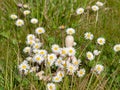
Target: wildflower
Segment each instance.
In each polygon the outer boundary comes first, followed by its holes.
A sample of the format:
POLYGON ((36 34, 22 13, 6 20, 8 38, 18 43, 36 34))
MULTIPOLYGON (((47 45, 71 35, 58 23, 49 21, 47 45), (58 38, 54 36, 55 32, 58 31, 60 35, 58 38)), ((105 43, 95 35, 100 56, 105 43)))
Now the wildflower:
POLYGON ((35 35, 31 34, 28 34, 27 36, 27 40, 35 40, 35 35))
POLYGON ((28 61, 32 61, 33 58, 31 57, 27 57, 26 60, 28 61))
POLYGON ((39 50, 39 52, 37 52, 41 55, 46 55, 47 53, 47 51, 45 50, 39 50))
POLYGON ((78 44, 75 42, 74 41, 73 46, 76 46, 78 44))
POLYGON ((27 45, 31 45, 31 46, 35 44, 35 41, 33 40, 27 40, 26 43, 27 45))
POLYGON ((78 77, 83 77, 85 74, 85 69, 83 69, 85 68, 81 69, 78 71, 77 72, 78 77))
POLYGON ((63 68, 62 61, 63 61, 62 58, 58 58, 55 63, 55 65, 61 68, 63 68))
POLYGON ((61 48, 60 51, 60 55, 63 57, 67 55, 68 51, 68 49, 66 48, 61 48))
POLYGON ((70 74, 73 74, 77 69, 73 64, 69 63, 67 65, 67 69, 70 74))
POLYGON ((78 8, 76 11, 77 14, 79 15, 83 13, 84 13, 84 9, 82 8, 78 8))
POLYGON ((41 42, 40 41, 40 39, 36 38, 35 41, 37 43, 41 42))
POLYGON ((34 49, 32 50, 34 54, 39 54, 39 49, 34 49))
POLYGON ((57 74, 58 77, 63 78, 64 76, 64 71, 58 71, 57 74))
POLYGON ((53 64, 57 58, 58 57, 54 54, 48 54, 48 65, 52 66, 53 64))
POLYGON ((21 71, 25 70, 23 71, 28 70, 30 69, 30 67, 27 62, 23 62, 18 66, 20 71, 21 71))
POLYGON ((94 71, 95 71, 99 74, 104 70, 104 66, 100 65, 102 64, 97 64, 94 69, 94 71))
POLYGON ((34 18, 32 18, 31 21, 32 24, 37 24, 38 23, 38 19, 34 18))
POLYGON ((120 51, 120 44, 116 44, 113 48, 115 52, 116 52, 120 51))
POLYGON ((54 83, 48 83, 47 86, 47 90, 56 90, 56 87, 54 83))
POLYGON ((25 47, 23 50, 24 53, 30 53, 31 51, 31 47, 25 47))
POLYGON ((62 81, 62 77, 58 76, 54 76, 52 81, 55 82, 61 82, 62 81))
POLYGON ((22 13, 25 15, 29 15, 30 14, 30 10, 26 10, 22 13))
POLYGON ((39 28, 36 28, 35 32, 37 33, 35 34, 40 34, 45 33, 45 29, 42 27, 38 27, 39 28))
POLYGON ((60 30, 64 30, 65 28, 64 24, 63 26, 62 24, 59 28, 60 30))
POLYGON ((48 60, 56 60, 57 58, 55 54, 48 54, 48 60))
POLYGON ((24 25, 24 21, 22 19, 18 19, 15 24, 17 24, 15 25, 19 27, 24 25))
POLYGON ((11 17, 10 18, 14 20, 18 18, 18 16, 14 14, 13 14, 9 16, 11 17))
POLYGON ((98 55, 102 52, 101 51, 95 50, 94 49, 93 54, 97 56, 98 55))
POLYGON ((105 39, 101 37, 97 39, 97 43, 100 45, 104 45, 105 43, 105 39))
POLYGON ((31 67, 30 72, 34 72, 38 71, 39 67, 37 66, 33 66, 35 67, 31 67))
POLYGON ((92 33, 91 35, 91 32, 86 32, 84 35, 85 39, 93 40, 93 36, 94 37, 92 33))
POLYGON ((62 59, 62 61, 61 65, 62 63, 61 68, 66 68, 69 63, 68 61, 63 61, 62 59))
POLYGON ((36 54, 33 58, 34 62, 36 62, 40 64, 44 61, 44 58, 38 54, 36 54))
POLYGON ((40 43, 34 43, 33 46, 34 49, 38 49, 43 45, 40 43))
POLYGON ((97 6, 102 7, 104 4, 101 2, 97 1, 96 4, 97 6))
POLYGON ((52 51, 55 53, 60 53, 60 49, 59 45, 55 44, 53 45, 52 46, 52 51))
POLYGON ((22 3, 18 3, 17 6, 17 7, 22 8, 23 6, 23 4, 22 3))
POLYGON ((67 34, 71 35, 75 33, 75 30, 72 28, 68 28, 66 31, 67 34))
POLYGON ((92 52, 88 51, 86 54, 88 60, 90 60, 90 61, 94 59, 94 56, 92 52))
POLYGON ((25 4, 22 6, 27 9, 28 7, 29 9, 29 5, 25 4))
POLYGON ((39 71, 41 72, 36 73, 36 76, 38 76, 40 80, 44 79, 45 78, 44 75, 44 71, 39 71))
POLYGON ((68 55, 70 56, 74 56, 76 52, 74 48, 70 47, 69 49, 68 47, 68 55))
POLYGON ((82 62, 81 61, 80 59, 76 60, 78 59, 73 59, 72 62, 75 66, 80 66, 78 65, 82 62))
POLYGON ((99 7, 95 5, 93 6, 92 7, 93 12, 94 11, 98 11, 99 9, 99 7))

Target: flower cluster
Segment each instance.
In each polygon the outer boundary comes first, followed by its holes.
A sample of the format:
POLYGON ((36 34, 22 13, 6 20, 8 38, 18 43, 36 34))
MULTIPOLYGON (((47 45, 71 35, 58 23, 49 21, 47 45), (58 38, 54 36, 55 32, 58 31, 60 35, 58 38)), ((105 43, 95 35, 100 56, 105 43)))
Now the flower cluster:
MULTIPOLYGON (((56 88, 54 83, 57 83, 62 81, 65 75, 77 75, 78 77, 82 77, 84 76, 86 72, 85 68, 81 68, 80 65, 81 65, 81 61, 78 57, 78 60, 75 55, 76 55, 76 50, 74 47, 75 42, 74 41, 74 37, 71 35, 75 34, 75 29, 71 28, 67 28, 66 31, 67 35, 65 39, 65 46, 63 47, 61 47, 57 44, 53 44, 51 47, 51 51, 53 52, 49 53, 47 50, 43 49, 42 48, 43 44, 38 37, 33 34, 28 34, 26 38, 26 43, 27 45, 23 50, 24 53, 28 54, 28 56, 19 66, 19 70, 21 74, 25 74, 26 75, 29 73, 36 72, 36 76, 38 76, 40 80, 42 80, 52 82, 47 84, 47 89, 50 90, 55 90, 55 88, 56 88), (57 68, 55 72, 47 75, 43 74, 46 72, 41 69, 38 68, 42 68, 42 66, 43 66, 51 70, 55 67, 57 68), (34 64, 31 64, 32 63, 34 64)), ((99 55, 101 51, 97 50, 94 50, 93 53, 89 51, 86 54, 87 57, 90 61, 94 59, 95 57, 95 56, 99 55)), ((100 74, 103 70, 104 68, 105 67, 100 64, 97 64, 96 66, 92 68, 95 73, 100 74)), ((43 27, 39 27, 35 29, 35 33, 39 35, 45 33, 45 29, 43 27)), ((92 35, 89 31, 88 33, 85 33, 85 38, 91 40, 93 39, 93 33, 92 35), (91 36, 92 38, 89 37, 91 36)), ((98 41, 98 44, 102 45, 105 43, 105 39, 103 38, 98 38, 97 43, 98 41)))
MULTIPOLYGON (((97 1, 95 5, 91 6, 91 10, 95 12, 98 11, 102 6, 103 8, 104 3, 103 3, 99 1, 97 1)), ((77 15, 80 15, 84 13, 85 11, 85 9, 81 7, 76 10, 77 15)))
MULTIPOLYGON (((44 46, 42 41, 40 35, 45 33, 45 28, 43 27, 38 26, 35 30, 35 34, 28 34, 26 38, 26 45, 27 45, 23 50, 23 52, 27 55, 26 59, 22 62, 21 62, 19 66, 18 66, 20 74, 22 74, 26 75, 34 72, 39 79, 39 80, 48 81, 46 89, 49 90, 56 90, 56 85, 53 83, 58 83, 63 81, 64 77, 67 75, 74 76, 72 75, 77 75, 77 77, 82 78, 87 72, 85 68, 81 67, 82 63, 82 61, 79 57, 78 59, 76 53, 77 52, 75 47, 77 44, 74 40, 73 34, 74 35, 76 31, 74 28, 67 28, 66 31, 67 36, 65 38, 65 45, 62 47, 56 43, 50 46, 51 52, 50 52, 42 47, 44 46), (47 73, 45 69, 49 70, 47 71, 47 73), (55 71, 52 71, 53 70, 55 71)), ((100 51, 96 49, 93 51, 87 51, 86 53, 86 57, 88 60, 90 62, 95 59, 96 56, 100 55, 101 51, 100 51)), ((104 70, 104 66, 101 64, 97 64, 96 62, 96 65, 92 67, 91 66, 91 71, 97 74, 99 74, 104 70)), ((11 19, 16 20, 15 23, 16 26, 19 27, 23 26, 25 22, 16 15, 14 14, 13 13, 10 17, 11 19)), ((86 32, 84 35, 84 39, 92 41, 94 39, 94 35, 90 32, 86 32)), ((22 5, 25 10, 24 9, 23 14, 26 18, 31 12, 28 5, 22 5)), ((100 9, 98 8, 103 6, 103 3, 101 2, 97 2, 96 5, 95 5, 90 8, 94 11, 98 11, 100 9)), ((101 37, 99 37, 96 41, 97 44, 103 46, 106 42, 105 38, 101 37)), ((36 18, 31 18, 30 23, 34 25, 39 23, 39 20, 36 18)), ((79 15, 84 13, 84 9, 82 8, 78 8, 76 11, 77 15, 78 13, 79 15)), ((114 51, 118 52, 119 50, 120 52, 120 45, 118 44, 114 46, 114 51)), ((62 26, 61 25, 60 29, 63 30, 66 28, 62 26)))

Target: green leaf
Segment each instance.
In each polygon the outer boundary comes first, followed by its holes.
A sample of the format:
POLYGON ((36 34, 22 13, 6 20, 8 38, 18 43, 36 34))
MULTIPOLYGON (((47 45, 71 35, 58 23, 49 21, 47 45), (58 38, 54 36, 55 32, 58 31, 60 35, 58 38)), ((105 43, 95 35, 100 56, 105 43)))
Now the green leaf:
POLYGON ((9 39, 10 33, 11 32, 1 32, 0 35, 1 36, 7 39, 9 39))

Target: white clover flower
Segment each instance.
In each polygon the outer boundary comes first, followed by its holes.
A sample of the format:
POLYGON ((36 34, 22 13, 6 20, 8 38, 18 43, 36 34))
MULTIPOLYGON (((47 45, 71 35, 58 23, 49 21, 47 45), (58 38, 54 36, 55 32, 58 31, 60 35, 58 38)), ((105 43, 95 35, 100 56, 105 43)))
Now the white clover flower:
POLYGON ((24 53, 30 53, 31 51, 31 47, 25 47, 23 50, 24 53))
POLYGON ((41 55, 37 54, 33 57, 34 62, 36 62, 40 64, 44 61, 44 59, 41 55))
POLYGON ((86 32, 84 35, 85 39, 93 40, 94 37, 92 33, 90 32, 86 32))
POLYGON ((20 27, 24 25, 24 21, 22 19, 18 19, 15 24, 16 24, 16 26, 20 27))
POLYGON ((74 74, 74 72, 78 69, 75 67, 76 66, 70 63, 67 64, 67 69, 70 74, 74 74))
POLYGON ((38 49, 43 45, 40 43, 34 43, 33 46, 34 49, 38 49))
POLYGON ((98 73, 99 74, 104 70, 104 66, 100 64, 98 64, 94 67, 94 71, 98 73))
POLYGON ((90 60, 90 61, 94 59, 94 56, 92 52, 88 51, 86 54, 88 60, 90 60))
POLYGON ((66 48, 61 48, 60 51, 60 55, 63 57, 67 55, 68 53, 68 49, 66 48))
POLYGON ((62 81, 62 77, 58 76, 54 76, 52 80, 54 82, 61 82, 62 81))
POLYGON ((25 15, 29 15, 31 13, 30 10, 26 10, 22 13, 25 15))
POLYGON ((105 43, 105 39, 102 37, 101 37, 97 39, 97 43, 100 45, 104 45, 105 43))
POLYGON ((9 16, 11 17, 10 18, 14 20, 18 18, 18 16, 14 14, 13 14, 9 16))
POLYGON ((71 35, 75 33, 75 29, 71 28, 68 28, 66 31, 67 34, 71 35))
POLYGON ((60 49, 59 45, 55 44, 51 46, 53 47, 51 48, 54 53, 60 53, 60 49))
POLYGON ((92 7, 93 12, 94 11, 98 11, 99 9, 99 7, 95 5, 93 6, 92 7))
POLYGON ((68 55, 70 56, 74 56, 76 52, 74 48, 70 47, 69 49, 68 47, 68 55))
POLYGON ((32 24, 37 24, 38 23, 38 19, 34 18, 32 18, 31 21, 32 24))
POLYGON ((116 44, 113 48, 115 52, 116 52, 120 51, 120 44, 116 44))
POLYGON ((58 57, 54 54, 48 54, 48 60, 47 64, 51 66, 52 66, 57 58, 58 57))
POLYGON ((27 64, 29 63, 23 62, 18 66, 18 67, 20 71, 25 70, 29 70, 30 68, 31 67, 27 64))
POLYGON ((46 55, 47 55, 47 51, 45 50, 39 50, 39 52, 38 53, 43 56, 46 55))
POLYGON ((64 71, 58 71, 57 74, 58 77, 63 78, 65 73, 64 71))
POLYGON ((85 74, 85 69, 83 69, 85 68, 81 69, 78 71, 77 72, 77 76, 79 77, 83 77, 85 74))
POLYGON ((40 34, 45 33, 45 29, 43 27, 40 27, 36 28, 35 32, 36 34, 40 34))
POLYGON ((102 2, 98 1, 96 3, 97 6, 102 7, 104 4, 102 2))
POLYGON ((35 44, 35 41, 33 40, 27 40, 26 43, 27 45, 31 45, 31 46, 35 44))
POLYGON ((27 40, 35 40, 35 35, 31 34, 28 34, 27 36, 27 40))
POLYGON ((94 50, 93 53, 95 56, 99 55, 101 52, 102 51, 94 50))
POLYGON ((48 82, 47 87, 46 89, 49 90, 56 90, 56 87, 54 83, 49 83, 48 82))
POLYGON ((77 14, 79 15, 83 13, 84 13, 84 9, 82 8, 78 8, 76 11, 77 14))

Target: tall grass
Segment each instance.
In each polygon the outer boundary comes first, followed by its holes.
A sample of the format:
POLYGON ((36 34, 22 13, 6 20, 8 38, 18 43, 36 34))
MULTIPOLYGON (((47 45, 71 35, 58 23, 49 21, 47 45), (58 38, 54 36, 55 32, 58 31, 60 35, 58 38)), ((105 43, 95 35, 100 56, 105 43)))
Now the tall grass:
POLYGON ((52 44, 57 43, 61 45, 62 45, 61 34, 61 32, 58 27, 61 25, 65 25, 67 27, 72 27, 76 29, 76 33, 74 36, 77 43, 76 49, 77 51, 77 56, 81 58, 85 63, 84 64, 87 69, 87 74, 82 78, 78 78, 77 76, 69 77, 71 76, 66 76, 62 82, 63 83, 57 84, 57 89, 60 90, 119 90, 120 88, 120 67, 119 63, 120 57, 120 53, 114 53, 113 51, 113 47, 116 43, 120 43, 120 1, 118 0, 105 0, 107 1, 101 0, 101 1, 105 2, 105 5, 103 9, 102 9, 97 13, 87 12, 83 15, 79 16, 76 16, 75 12, 77 8, 82 7, 86 8, 89 6, 93 5, 96 1, 97 0, 1 0, 0 3, 0 14, 1 18, 0 23, 0 74, 0 90, 45 90, 46 86, 45 87, 46 82, 40 81, 38 79, 34 74, 23 77, 22 78, 18 71, 18 66, 25 58, 25 56, 22 51, 25 46, 25 41, 27 34, 32 33, 34 33, 34 31, 37 26, 41 26, 45 27, 47 33, 43 36, 44 42, 47 45, 43 47, 50 51, 50 48, 52 44), (31 16, 25 18, 26 21, 30 21, 30 18, 36 17, 39 21, 39 25, 34 26, 28 23, 25 23, 24 27, 18 28, 14 25, 14 21, 11 20, 9 16, 14 13, 18 15, 20 19, 21 18, 24 18, 23 17, 17 6, 18 3, 27 3, 30 5, 31 9, 31 16), (100 56, 96 59, 97 62, 101 62, 104 65, 105 69, 100 75, 96 76, 92 73, 88 73, 90 69, 91 65, 91 63, 86 62, 84 57, 86 55, 83 53, 89 50, 95 50, 93 49, 98 48, 103 51, 102 52, 100 56), (95 39, 98 37, 102 36, 106 38, 106 43, 104 47, 98 47, 94 45, 96 43, 86 41, 83 34, 88 31, 92 32, 94 35, 95 39), (96 15, 98 15, 97 18, 97 22, 96 19, 96 15), (72 86, 71 84, 72 81, 72 86))

